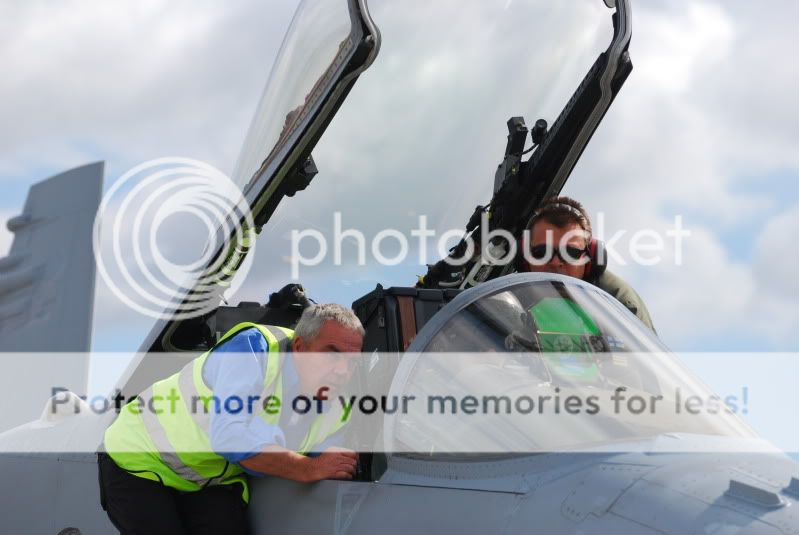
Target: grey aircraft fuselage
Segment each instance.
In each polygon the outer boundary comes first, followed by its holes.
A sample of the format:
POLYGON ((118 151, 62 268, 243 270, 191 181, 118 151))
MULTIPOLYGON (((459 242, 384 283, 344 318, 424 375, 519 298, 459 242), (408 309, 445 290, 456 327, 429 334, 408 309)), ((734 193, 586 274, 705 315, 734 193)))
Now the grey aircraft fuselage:
MULTIPOLYGON (((381 467, 357 481, 324 481, 306 485, 272 477, 253 479, 249 512, 255 533, 334 533, 338 534, 397 533, 766 533, 799 533, 799 466, 784 455, 770 451, 744 453, 733 438, 727 438, 711 453, 659 452, 645 443, 639 452, 629 443, 616 452, 598 451, 539 452, 494 458, 484 455, 453 459, 407 455, 375 455, 381 467)), ((96 457, 90 448, 74 447, 75 443, 99 444, 114 415, 75 415, 45 410, 40 419, 0 433, 0 516, 3 532, 18 534, 103 534, 115 531, 100 505, 96 457), (63 445, 65 453, 33 453, 40 444, 63 445)), ((257 157, 255 171, 244 193, 259 225, 265 224, 280 199, 306 187, 309 154, 357 79, 376 57, 381 37, 368 13, 365 0, 347 1, 353 29, 335 59, 307 95, 300 114, 293 115, 267 158, 257 157)), ((559 191, 629 70, 619 78, 614 68, 629 60, 629 1, 604 1, 616 10, 614 39, 607 52, 613 63, 597 78, 598 106, 585 110, 585 117, 550 174, 559 191)), ((142 346, 152 356, 135 362, 122 384, 125 394, 135 394, 159 377, 152 366, 176 322, 160 322, 142 346)), ((513 283, 503 277, 463 292, 433 316, 438 319, 457 311, 491 285, 513 283)), ((94 269, 84 269, 70 277, 74 287, 83 288, 81 306, 90 308, 94 269)), ((430 322, 413 343, 420 348, 438 331, 430 322)), ((652 439, 656 442, 678 440, 687 445, 709 439, 677 435, 652 439)), ((88 328, 83 315, 73 318, 78 340, 86 340, 88 328)), ((48 318, 55 324, 71 315, 67 308, 48 318)), ((2 269, 16 269, 17 258, 4 262, 2 269)), ((84 232, 89 224, 84 216, 76 223, 84 232)), ((53 262, 38 248, 38 261, 53 262)), ((69 285, 65 285, 44 296, 55 296, 69 285)), ((21 229, 26 220, 16 220, 15 226, 21 229)), ((96 195, 83 197, 96 203, 96 195)))

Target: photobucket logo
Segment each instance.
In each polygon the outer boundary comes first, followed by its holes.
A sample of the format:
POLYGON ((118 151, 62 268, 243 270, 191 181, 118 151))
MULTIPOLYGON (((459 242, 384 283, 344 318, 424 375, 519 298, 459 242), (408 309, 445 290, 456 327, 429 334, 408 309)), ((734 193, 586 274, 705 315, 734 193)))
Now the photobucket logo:
POLYGON ((235 291, 245 277, 251 263, 243 260, 254 245, 253 218, 239 188, 223 173, 206 163, 186 158, 167 157, 145 162, 128 171, 113 184, 100 203, 93 230, 93 248, 98 271, 114 295, 131 308, 153 318, 189 319, 216 309, 225 290, 235 291), (193 236, 198 243, 205 243, 205 249, 189 255, 189 260, 175 261, 172 257, 188 248, 188 236, 193 236), (164 246, 163 236, 170 238, 164 246), (236 284, 231 283, 237 271, 236 284), (182 227, 175 222, 183 220, 182 227))
MULTIPOLYGON (((662 231, 653 229, 617 230, 605 239, 603 248, 590 249, 585 230, 577 229, 566 232, 556 238, 553 232, 547 232, 543 238, 534 239, 530 230, 525 230, 518 239, 504 229, 490 230, 490 219, 487 213, 481 214, 480 232, 465 236, 463 229, 450 229, 438 235, 433 229, 428 228, 426 215, 419 216, 417 227, 409 231, 410 238, 399 229, 383 229, 376 233, 370 241, 362 231, 350 228, 344 230, 341 212, 335 212, 333 223, 332 248, 326 235, 317 229, 291 230, 291 272, 294 279, 299 279, 300 266, 316 266, 326 261, 331 251, 334 265, 342 265, 344 243, 355 246, 358 266, 367 265, 367 251, 377 263, 384 266, 394 266, 409 261, 412 242, 418 252, 417 265, 425 265, 445 258, 452 266, 462 266, 473 260, 479 260, 480 264, 505 265, 515 262, 519 256, 532 266, 545 266, 554 262, 582 266, 592 262, 610 262, 615 265, 635 264, 649 266, 672 260, 677 267, 683 264, 684 240, 692 234, 684 227, 682 216, 676 215, 670 227, 662 231), (458 255, 449 258, 450 249, 462 239, 462 246, 458 255), (315 254, 304 255, 301 245, 305 242, 305 252, 315 244, 315 254), (437 241, 431 252, 428 241, 437 237, 437 241), (390 246, 392 254, 385 253, 390 246)), ((597 236, 606 237, 604 213, 598 213, 595 228, 597 236)))

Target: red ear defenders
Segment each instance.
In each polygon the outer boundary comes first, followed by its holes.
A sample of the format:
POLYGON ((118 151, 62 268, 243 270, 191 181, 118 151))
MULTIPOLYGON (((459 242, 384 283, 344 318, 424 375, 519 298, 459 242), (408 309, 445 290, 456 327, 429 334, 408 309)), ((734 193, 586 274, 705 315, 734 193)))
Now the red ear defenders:
POLYGON ((597 281, 607 268, 607 257, 605 245, 603 241, 596 239, 592 239, 588 246, 588 252, 589 262, 586 267, 586 273, 585 280, 592 282, 597 281))
MULTIPOLYGON (((607 267, 607 257, 605 245, 603 241, 596 239, 592 239, 588 246, 587 251, 589 261, 586 266, 586 273, 585 280, 595 282, 605 271, 607 267)), ((515 263, 516 272, 529 272, 529 267, 524 258, 523 252, 524 240, 519 238, 517 253, 515 263)))

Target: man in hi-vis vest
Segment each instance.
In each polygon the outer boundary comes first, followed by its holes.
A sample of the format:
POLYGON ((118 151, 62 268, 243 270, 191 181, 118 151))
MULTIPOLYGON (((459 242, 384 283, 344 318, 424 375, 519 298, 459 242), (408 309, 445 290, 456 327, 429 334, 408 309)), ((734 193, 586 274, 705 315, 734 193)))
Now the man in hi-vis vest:
POLYGON ((327 479, 351 479, 356 471, 357 453, 335 447, 341 440, 347 418, 333 401, 324 402, 324 410, 293 411, 291 400, 301 396, 334 399, 334 392, 350 382, 363 341, 364 328, 351 310, 335 304, 307 307, 294 331, 285 328, 242 323, 230 330, 214 348, 191 362, 178 373, 152 385, 122 409, 116 421, 106 430, 103 453, 99 454, 101 501, 112 522, 123 533, 247 533, 248 524, 245 510, 249 497, 246 475, 273 475, 304 483, 327 479), (321 385, 329 389, 324 396, 317 396, 321 385))

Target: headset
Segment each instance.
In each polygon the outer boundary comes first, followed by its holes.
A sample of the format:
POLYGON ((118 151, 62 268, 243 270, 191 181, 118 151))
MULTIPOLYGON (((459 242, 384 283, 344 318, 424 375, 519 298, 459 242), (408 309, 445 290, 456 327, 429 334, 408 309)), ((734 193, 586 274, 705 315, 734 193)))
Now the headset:
POLYGON ((589 258, 589 261, 586 267, 586 273, 585 280, 592 282, 596 282, 607 269, 607 256, 604 241, 593 238, 589 244, 587 253, 589 258))
MULTIPOLYGON (((589 243, 586 250, 589 260, 585 267, 585 273, 584 280, 594 283, 598 280, 605 271, 607 267, 607 253, 604 241, 592 238, 589 243)), ((585 221, 586 225, 582 225, 590 229, 590 224, 587 216, 583 211, 572 205, 561 202, 552 202, 544 205, 537 210, 530 219, 531 224, 528 225, 528 229, 532 227, 532 223, 546 210, 554 208, 560 209, 571 212, 578 220, 585 221)), ((515 267, 517 272, 529 272, 529 266, 524 257, 524 238, 519 238, 515 267)))

